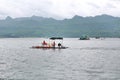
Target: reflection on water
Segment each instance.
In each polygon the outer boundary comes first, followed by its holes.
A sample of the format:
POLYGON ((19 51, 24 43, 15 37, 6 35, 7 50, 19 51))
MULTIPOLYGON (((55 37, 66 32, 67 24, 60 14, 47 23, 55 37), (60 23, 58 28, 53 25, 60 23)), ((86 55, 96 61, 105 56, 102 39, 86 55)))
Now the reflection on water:
POLYGON ((58 50, 48 49, 44 50, 38 49, 30 49, 31 46, 41 44, 41 41, 45 39, 41 38, 18 38, 14 39, 12 38, 6 39, 8 38, 4 39, 0 39, 0 80, 120 80, 120 54, 119 56, 120 50, 120 39, 110 38, 103 40, 93 39, 85 41, 79 40, 76 38, 65 38, 64 41, 64 45, 70 48, 66 49, 58 50))

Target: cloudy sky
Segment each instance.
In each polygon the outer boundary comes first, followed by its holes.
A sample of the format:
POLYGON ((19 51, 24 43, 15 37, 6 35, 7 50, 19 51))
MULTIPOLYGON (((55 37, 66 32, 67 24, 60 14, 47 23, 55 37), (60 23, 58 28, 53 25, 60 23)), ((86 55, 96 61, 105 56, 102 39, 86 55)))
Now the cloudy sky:
POLYGON ((84 17, 89 16, 93 16, 97 15, 106 14, 114 16, 116 16, 120 17, 120 0, 0 0, 0 18, 5 18, 6 16, 10 16, 14 18, 19 17, 28 17, 33 15, 47 17, 51 17, 57 19, 71 18, 72 17, 75 15, 84 16, 84 17))

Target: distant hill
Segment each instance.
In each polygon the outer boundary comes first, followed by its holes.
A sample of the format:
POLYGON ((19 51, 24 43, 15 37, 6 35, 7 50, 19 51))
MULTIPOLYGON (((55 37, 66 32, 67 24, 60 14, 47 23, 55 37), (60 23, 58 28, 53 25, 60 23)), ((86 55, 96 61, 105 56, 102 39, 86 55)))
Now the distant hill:
POLYGON ((80 37, 82 35, 87 35, 91 37, 97 37, 95 36, 106 37, 120 37, 120 19, 119 17, 115 17, 107 15, 102 15, 93 17, 88 17, 74 16, 72 19, 56 20, 52 18, 45 18, 37 16, 28 17, 14 18, 14 19, 9 16, 4 20, 0 20, 0 37, 49 37, 54 36, 71 37, 80 37))

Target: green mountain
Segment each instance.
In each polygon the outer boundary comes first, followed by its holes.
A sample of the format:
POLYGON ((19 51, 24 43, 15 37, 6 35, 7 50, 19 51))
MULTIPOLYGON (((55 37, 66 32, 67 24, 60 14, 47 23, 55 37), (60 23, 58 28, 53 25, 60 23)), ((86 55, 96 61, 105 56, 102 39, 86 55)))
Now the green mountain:
POLYGON ((14 19, 9 16, 4 20, 0 20, 0 37, 49 37, 54 36, 71 37, 80 37, 82 35, 89 35, 91 37, 99 36, 102 37, 120 37, 120 19, 119 17, 115 17, 107 15, 102 15, 93 17, 88 17, 74 16, 72 19, 56 20, 52 18, 45 18, 37 16, 28 17, 14 18, 14 19))

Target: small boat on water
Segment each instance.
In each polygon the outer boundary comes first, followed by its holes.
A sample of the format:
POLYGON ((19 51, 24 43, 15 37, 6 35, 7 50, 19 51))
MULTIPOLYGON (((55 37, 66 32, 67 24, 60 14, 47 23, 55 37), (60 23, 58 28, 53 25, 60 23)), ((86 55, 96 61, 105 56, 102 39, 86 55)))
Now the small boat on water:
POLYGON ((90 40, 89 36, 88 36, 84 35, 86 36, 81 36, 79 40, 90 40))
POLYGON ((30 48, 37 49, 67 49, 68 47, 63 46, 63 38, 61 37, 52 37, 48 39, 53 41, 51 44, 49 40, 49 43, 48 43, 44 41, 43 41, 41 46, 33 46, 30 48), (62 42, 60 44, 60 41, 56 47, 56 44, 55 40, 56 40, 61 40, 62 42))
POLYGON ((96 39, 100 39, 100 37, 98 36, 96 37, 94 38, 96 39))

